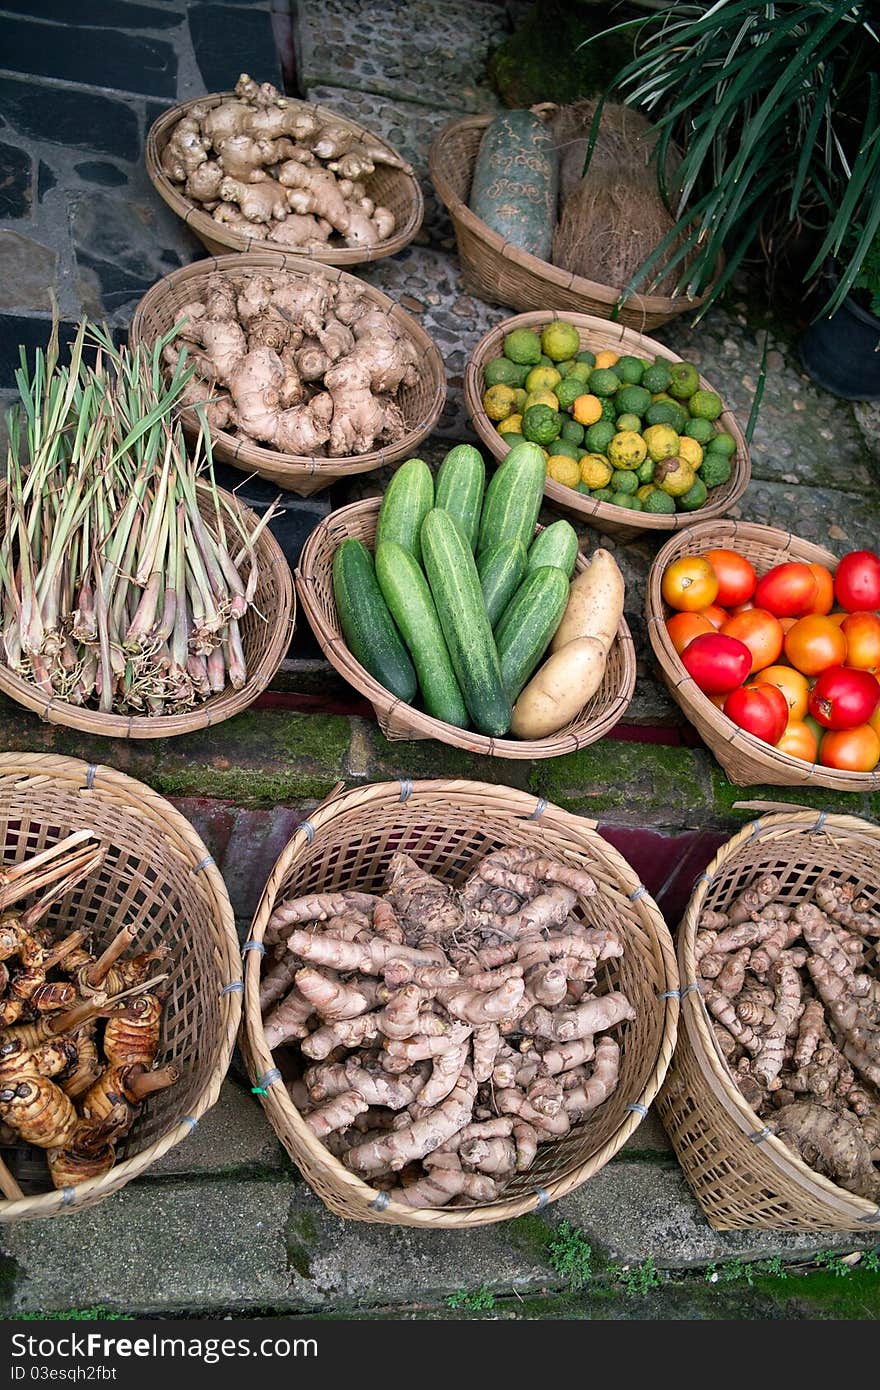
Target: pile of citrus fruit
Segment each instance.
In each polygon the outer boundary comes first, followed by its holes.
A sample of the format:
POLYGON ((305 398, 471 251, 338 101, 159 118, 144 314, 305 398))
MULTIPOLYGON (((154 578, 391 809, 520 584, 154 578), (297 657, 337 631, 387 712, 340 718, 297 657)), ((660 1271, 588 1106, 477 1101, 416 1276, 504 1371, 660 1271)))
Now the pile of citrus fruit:
POLYGON ((722 548, 680 557, 667 566, 662 578, 662 596, 674 612, 666 621, 668 636, 693 682, 737 725, 791 756, 837 770, 872 772, 880 761, 880 556, 870 551, 854 551, 841 558, 834 573, 820 564, 787 561, 759 576, 747 558, 736 551, 722 548))
POLYGON ((548 476, 580 493, 627 509, 656 514, 696 511, 705 504, 710 492, 730 479, 736 443, 732 435, 716 427, 724 406, 716 392, 701 388, 697 368, 689 363, 581 350, 578 329, 563 320, 552 320, 540 335, 527 328, 517 328, 505 336, 503 354, 488 361, 484 369, 483 409, 510 446, 523 437, 544 448, 548 476))

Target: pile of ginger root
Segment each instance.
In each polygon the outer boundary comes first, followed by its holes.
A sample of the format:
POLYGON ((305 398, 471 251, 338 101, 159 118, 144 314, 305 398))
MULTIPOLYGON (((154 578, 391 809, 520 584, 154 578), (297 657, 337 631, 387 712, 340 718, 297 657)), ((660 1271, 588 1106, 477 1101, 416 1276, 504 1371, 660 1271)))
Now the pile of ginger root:
POLYGON ((392 317, 353 279, 335 282, 322 276, 298 278, 280 267, 276 270, 214 273, 206 279, 204 297, 187 303, 178 313, 179 333, 164 349, 165 361, 174 368, 183 349, 196 371, 183 392, 183 403, 201 407, 210 429, 233 431, 238 439, 297 456, 355 456, 402 438, 408 428, 397 398, 401 388, 418 382, 418 354, 411 340, 401 335, 392 317))
POLYGON ((596 969, 623 956, 624 944, 613 926, 587 926, 577 909, 598 918, 596 884, 586 871, 521 846, 489 853, 456 891, 400 852, 390 860, 384 896, 350 890, 314 895, 279 904, 268 923, 264 942, 275 949, 260 985, 265 1039, 287 1077, 287 1091, 311 1130, 348 1168, 394 1200, 414 1209, 489 1202, 534 1163, 539 1145, 558 1141, 612 1095, 619 1081, 621 1046, 609 1031, 637 1016, 621 990, 597 993, 596 969))
POLYGON ((783 898, 779 876, 769 872, 756 877, 724 912, 704 910, 695 940, 698 980, 718 1045, 744 1098, 775 1134, 815 1170, 846 1189, 875 1202, 880 1200, 880 983, 877 967, 877 940, 880 936, 880 918, 852 884, 825 872, 796 903, 783 898))
POLYGON ((384 145, 324 117, 304 103, 288 99, 269 83, 258 84, 244 72, 236 83, 234 96, 214 105, 199 101, 177 122, 160 157, 161 169, 186 197, 220 223, 244 235, 277 243, 290 251, 323 251, 331 240, 346 247, 371 248, 390 238, 395 229, 394 213, 370 199, 363 181, 381 164, 410 171, 410 167, 384 145))

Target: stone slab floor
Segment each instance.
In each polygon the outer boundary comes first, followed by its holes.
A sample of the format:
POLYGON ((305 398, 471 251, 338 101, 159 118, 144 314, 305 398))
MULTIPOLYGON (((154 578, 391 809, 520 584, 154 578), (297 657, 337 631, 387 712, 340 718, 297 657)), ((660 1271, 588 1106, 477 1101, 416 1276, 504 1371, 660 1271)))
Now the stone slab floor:
MULTIPOLYGON (((50 288, 68 325, 84 310, 123 331, 138 300, 157 278, 204 252, 153 191, 141 160, 145 131, 172 102, 231 86, 242 68, 359 119, 386 136, 414 162, 425 191, 427 217, 416 241, 397 257, 364 268, 364 277, 402 302, 442 347, 449 380, 448 405, 424 456, 436 464, 451 442, 471 437, 461 396, 465 363, 478 338, 508 312, 475 299, 461 277, 452 228, 426 177, 428 145, 447 120, 498 105, 485 80, 486 59, 527 6, 515 0, 92 0, 75 7, 58 0, 0 0, 0 407, 12 402, 19 343, 31 350, 47 337, 50 288)), ((8 1316, 81 1307, 150 1313, 278 1310, 335 1316, 731 1317, 865 1315, 873 1274, 853 1270, 854 1313, 823 1301, 809 1277, 778 1282, 777 1259, 802 1267, 822 1252, 870 1250, 873 1237, 712 1232, 688 1191, 657 1119, 650 1114, 627 1147, 587 1185, 543 1214, 469 1233, 429 1234, 342 1222, 327 1211, 298 1176, 269 1127, 237 1059, 218 1104, 193 1134, 137 1182, 87 1214, 0 1230, 0 1296, 8 1316), (582 1289, 586 1246, 592 1249, 593 1283, 582 1289)), ((770 788, 735 789, 681 720, 650 667, 640 609, 654 543, 637 541, 613 547, 628 579, 627 612, 640 652, 639 686, 624 727, 596 747, 540 766, 475 759, 436 745, 386 743, 366 707, 333 676, 302 621, 270 701, 217 729, 161 746, 103 742, 50 727, 4 700, 0 706, 0 745, 9 750, 51 750, 119 767, 174 798, 202 833, 226 878, 243 935, 272 862, 297 824, 334 785, 408 776, 468 776, 515 785, 599 820, 605 834, 625 851, 674 926, 698 871, 747 813, 739 800, 791 801, 878 816, 880 801, 770 788), (629 741, 645 725, 652 726, 652 742, 629 741)), ((827 397, 807 380, 785 331, 769 326, 766 392, 753 443, 753 480, 737 512, 842 550, 877 541, 877 412, 827 397)), ((656 334, 715 380, 744 419, 756 386, 766 324, 744 288, 697 325, 682 319, 656 334)), ((277 532, 291 564, 321 514, 380 485, 368 477, 305 502, 288 495, 277 532)), ((264 507, 274 490, 254 479, 241 487, 246 501, 264 507)), ((827 1275, 840 1273, 839 1257, 828 1254, 827 1275)))

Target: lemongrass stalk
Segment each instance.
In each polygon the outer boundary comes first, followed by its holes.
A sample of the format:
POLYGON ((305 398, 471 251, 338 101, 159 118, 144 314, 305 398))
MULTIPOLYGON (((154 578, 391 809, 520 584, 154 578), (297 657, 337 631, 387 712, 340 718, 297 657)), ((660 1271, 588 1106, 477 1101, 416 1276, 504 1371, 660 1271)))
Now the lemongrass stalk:
POLYGON ((247 678, 246 663, 238 620, 231 620, 227 626, 225 644, 225 653, 230 683, 234 689, 242 689, 246 683, 247 678))

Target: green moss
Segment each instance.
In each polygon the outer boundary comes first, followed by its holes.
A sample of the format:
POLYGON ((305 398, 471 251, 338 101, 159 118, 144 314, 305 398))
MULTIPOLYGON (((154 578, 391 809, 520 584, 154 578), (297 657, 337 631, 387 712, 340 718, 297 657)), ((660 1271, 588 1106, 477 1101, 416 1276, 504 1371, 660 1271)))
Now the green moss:
POLYGON ((309 1212, 299 1213, 291 1211, 288 1217, 286 1228, 287 1265, 289 1270, 294 1271, 303 1278, 309 1280, 313 1278, 311 1263, 311 1251, 318 1238, 317 1227, 313 1216, 309 1212))
POLYGON ((817 814, 822 810, 847 814, 880 817, 880 795, 871 797, 835 792, 817 787, 783 787, 760 785, 744 787, 733 784, 713 758, 711 766, 711 781, 712 797, 716 819, 720 825, 738 827, 762 813, 755 810, 734 810, 734 803, 744 801, 784 802, 806 807, 815 807, 817 814))
POLYGON ((542 0, 528 14, 519 29, 492 55, 489 65, 489 79, 508 107, 525 107, 544 100, 566 103, 605 89, 609 79, 632 55, 632 37, 626 33, 609 35, 584 47, 586 40, 610 27, 605 7, 573 0, 542 0))
POLYGON ((0 1254, 0 1305, 9 1304, 21 1275, 21 1268, 18 1262, 13 1257, 0 1254))
POLYGON ((622 822, 635 818, 640 824, 703 825, 711 805, 708 788, 707 757, 696 750, 654 744, 602 741, 579 751, 532 765, 529 783, 531 790, 571 811, 594 816, 611 812, 622 822))

